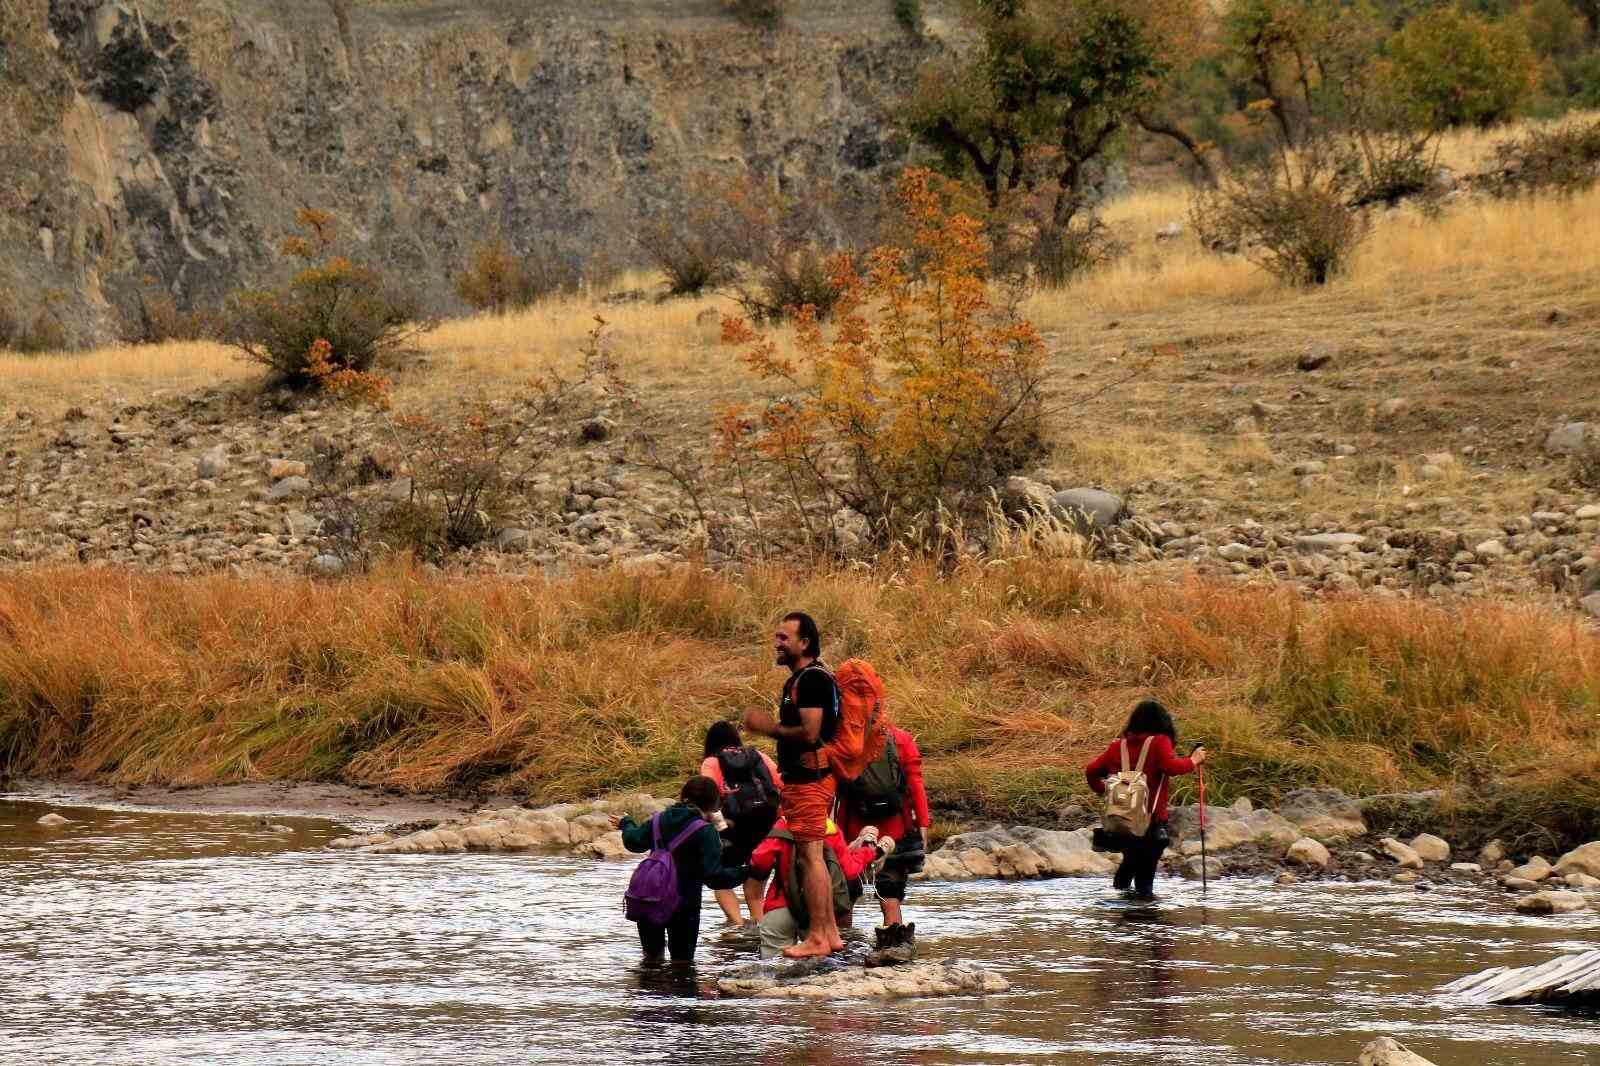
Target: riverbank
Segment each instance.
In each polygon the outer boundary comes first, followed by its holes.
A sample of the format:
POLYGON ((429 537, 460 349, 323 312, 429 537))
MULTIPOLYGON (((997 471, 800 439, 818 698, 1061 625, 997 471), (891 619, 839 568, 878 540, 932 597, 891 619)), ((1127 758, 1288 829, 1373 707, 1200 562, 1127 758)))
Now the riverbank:
POLYGON ((1207 774, 1211 800, 1222 806, 1242 795, 1268 805, 1295 788, 1327 785, 1358 796, 1439 789, 1442 814, 1473 821, 1463 840, 1541 826, 1550 848, 1600 837, 1600 640, 1571 619, 1530 607, 1433 605, 1353 596, 1310 601, 1286 587, 1136 576, 1077 560, 1030 556, 947 568, 910 558, 860 568, 754 569, 737 578, 684 567, 659 576, 600 569, 562 578, 454 578, 399 568, 341 581, 150 577, 88 567, 12 573, 0 578, 0 774, 130 785, 198 786, 256 782, 331 782, 477 801, 492 795, 545 804, 624 788, 670 792, 697 760, 706 723, 770 701, 779 681, 767 658, 767 627, 784 609, 804 605, 820 618, 830 659, 867 655, 887 678, 895 717, 917 734, 928 759, 929 784, 946 817, 1054 824, 1089 799, 1080 768, 1144 694, 1178 708, 1184 743, 1204 742, 1218 753, 1207 774))

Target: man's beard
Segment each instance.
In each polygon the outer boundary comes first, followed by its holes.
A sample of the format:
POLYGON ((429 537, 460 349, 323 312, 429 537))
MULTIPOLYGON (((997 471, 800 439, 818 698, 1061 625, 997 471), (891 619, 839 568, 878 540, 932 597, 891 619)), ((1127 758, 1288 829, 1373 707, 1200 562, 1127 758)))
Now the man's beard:
POLYGON ((789 667, 793 666, 795 659, 794 654, 788 649, 781 649, 776 654, 776 664, 780 666, 789 667))

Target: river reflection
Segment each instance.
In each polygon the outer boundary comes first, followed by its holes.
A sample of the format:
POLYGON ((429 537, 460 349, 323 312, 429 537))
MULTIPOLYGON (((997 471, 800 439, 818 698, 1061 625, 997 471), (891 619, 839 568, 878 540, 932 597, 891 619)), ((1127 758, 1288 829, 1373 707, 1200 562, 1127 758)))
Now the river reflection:
POLYGON ((1199 1066, 1351 1063, 1364 1040, 1384 1032, 1414 1044, 1441 1066, 1600 1064, 1600 1019, 1442 1002, 1430 992, 1445 980, 1495 964, 1523 964, 1600 941, 1600 916, 1517 917, 1503 900, 1449 888, 1426 894, 1386 883, 1283 888, 1259 881, 1220 881, 1203 901, 1197 884, 1164 880, 1159 908, 1116 902, 1102 881, 919 886, 911 898, 925 955, 969 959, 1003 972, 1015 991, 986 999, 834 1004, 718 1000, 715 976, 753 953, 749 936, 721 932, 709 904, 696 968, 644 968, 619 903, 629 866, 535 855, 367 856, 321 850, 336 828, 320 821, 62 808, 73 824, 52 829, 35 824, 47 806, 0 799, 0 1062, 67 1064, 290 1064, 690 1062, 772 1066, 862 1066, 863 1062, 1137 1064, 1163 1060, 1199 1066))

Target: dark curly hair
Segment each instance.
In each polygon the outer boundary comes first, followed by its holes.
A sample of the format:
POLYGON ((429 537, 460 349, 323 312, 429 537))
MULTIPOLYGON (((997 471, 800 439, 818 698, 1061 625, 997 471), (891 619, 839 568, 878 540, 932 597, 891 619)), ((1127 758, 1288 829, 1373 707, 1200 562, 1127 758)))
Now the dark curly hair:
POLYGON ((1171 713, 1160 703, 1154 700, 1145 700, 1138 703, 1133 710, 1124 729, 1124 734, 1166 735, 1176 747, 1177 741, 1177 732, 1171 713))

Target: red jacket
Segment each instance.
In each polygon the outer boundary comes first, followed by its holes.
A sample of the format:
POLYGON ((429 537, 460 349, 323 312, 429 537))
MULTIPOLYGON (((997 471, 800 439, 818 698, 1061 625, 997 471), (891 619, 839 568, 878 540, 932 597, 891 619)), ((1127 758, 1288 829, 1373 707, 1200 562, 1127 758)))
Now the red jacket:
MULTIPOLYGON (((793 857, 793 845, 788 841, 769 836, 755 848, 748 865, 748 875, 757 880, 764 880, 775 872, 777 876, 771 876, 764 899, 764 910, 769 911, 787 907, 785 890, 793 857)), ((837 828, 826 840, 827 845, 833 850, 847 879, 858 878, 877 857, 876 848, 871 846, 850 849, 842 832, 837 828)), ((780 818, 774 829, 787 828, 787 822, 780 818)))
MULTIPOLYGON (((1191 758, 1176 756, 1172 741, 1164 735, 1153 735, 1144 766, 1144 772, 1153 798, 1152 813, 1154 823, 1168 820, 1169 777, 1191 773, 1196 769, 1191 758)), ((1128 761, 1130 769, 1138 764, 1139 754, 1147 735, 1134 733, 1112 742, 1103 753, 1085 767, 1089 787, 1098 794, 1105 794, 1105 778, 1121 771, 1121 744, 1124 739, 1128 747, 1128 761)))
POLYGON ((883 836, 893 837, 898 845, 902 843, 902 838, 912 831, 927 828, 931 822, 929 803, 924 780, 922 755, 913 736, 906 730, 891 726, 890 731, 900 766, 906 779, 910 820, 908 824, 907 809, 874 823, 870 823, 849 808, 848 802, 843 805, 843 831, 848 838, 854 839, 867 824, 875 824, 883 836))

